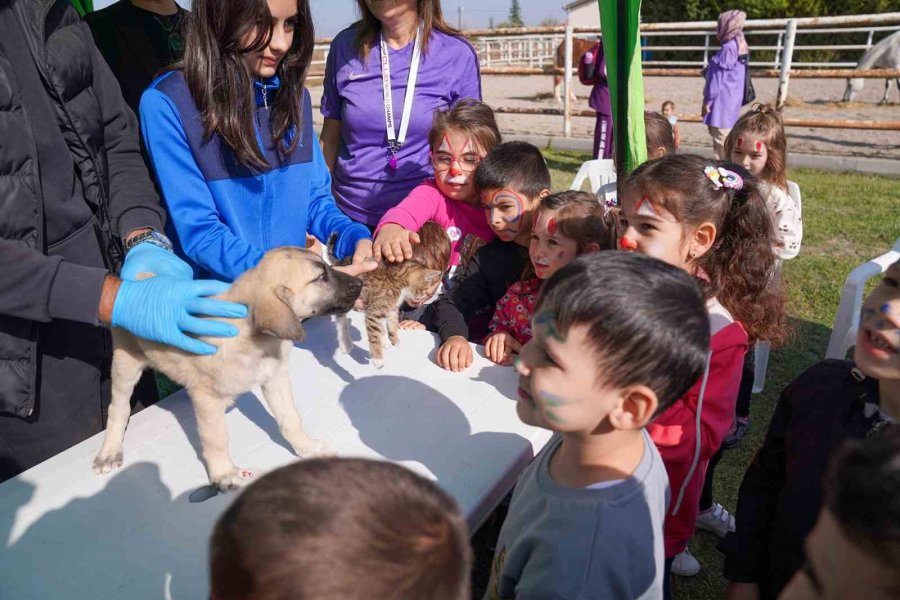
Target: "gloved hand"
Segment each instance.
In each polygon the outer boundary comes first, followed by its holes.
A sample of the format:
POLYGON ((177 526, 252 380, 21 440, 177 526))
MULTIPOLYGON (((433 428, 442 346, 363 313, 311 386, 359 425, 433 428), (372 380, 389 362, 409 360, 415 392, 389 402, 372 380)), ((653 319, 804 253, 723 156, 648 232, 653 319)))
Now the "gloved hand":
POLYGON ((237 336, 238 330, 233 325, 217 321, 199 318, 191 315, 206 315, 215 317, 244 318, 247 314, 247 307, 241 304, 228 302, 205 297, 223 293, 229 289, 229 284, 210 280, 186 280, 167 275, 160 275, 138 281, 122 280, 113 305, 111 324, 116 327, 120 327, 140 337, 174 346, 188 352, 204 355, 215 354, 217 350, 215 346, 186 335, 229 337, 237 336))
POLYGON ((140 273, 152 273, 156 275, 164 275, 171 276, 177 279, 193 279, 193 274, 191 266, 171 252, 149 242, 141 242, 132 248, 126 255, 120 274, 120 279, 132 281, 137 280, 140 273))

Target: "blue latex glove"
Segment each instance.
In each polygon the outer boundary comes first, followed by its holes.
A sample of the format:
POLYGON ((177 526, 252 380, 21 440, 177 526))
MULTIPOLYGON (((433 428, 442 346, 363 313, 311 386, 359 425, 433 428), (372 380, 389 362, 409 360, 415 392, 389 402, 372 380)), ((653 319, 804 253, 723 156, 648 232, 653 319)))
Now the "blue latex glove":
POLYGON ((166 275, 181 279, 193 279, 192 268, 184 261, 171 252, 149 242, 141 242, 132 248, 126 255, 119 277, 124 280, 135 281, 139 273, 152 273, 158 275, 166 275))
POLYGON ((238 329, 230 324, 191 315, 206 315, 216 317, 243 318, 247 315, 247 306, 206 297, 223 293, 229 289, 229 284, 210 280, 183 280, 165 274, 138 281, 122 280, 113 306, 112 325, 123 328, 137 336, 176 347, 191 353, 205 355, 215 354, 217 350, 215 346, 186 335, 229 337, 237 335, 238 329))

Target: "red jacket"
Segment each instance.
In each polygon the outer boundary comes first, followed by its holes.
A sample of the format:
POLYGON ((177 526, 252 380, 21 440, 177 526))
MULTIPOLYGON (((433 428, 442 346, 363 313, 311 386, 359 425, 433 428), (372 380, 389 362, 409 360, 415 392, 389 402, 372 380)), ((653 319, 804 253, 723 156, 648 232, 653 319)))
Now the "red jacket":
POLYGON ((668 559, 683 551, 693 534, 699 509, 698 505, 709 459, 718 450, 734 419, 736 400, 740 383, 745 352, 748 348, 748 335, 740 323, 732 322, 713 335, 707 368, 704 374, 690 390, 650 424, 647 428, 660 453, 669 477, 671 500, 664 524, 665 555, 668 559))

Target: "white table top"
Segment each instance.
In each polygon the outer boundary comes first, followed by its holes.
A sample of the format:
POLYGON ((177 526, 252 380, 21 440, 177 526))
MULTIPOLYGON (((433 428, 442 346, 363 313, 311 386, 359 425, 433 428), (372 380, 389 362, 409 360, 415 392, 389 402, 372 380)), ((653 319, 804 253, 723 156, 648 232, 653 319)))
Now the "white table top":
MULTIPOLYGON (((189 399, 183 390, 134 416, 125 435, 123 467, 103 477, 92 473, 91 463, 102 442, 101 433, 0 485, 0 600, 115 599, 173 598, 196 600, 208 597, 207 544, 214 522, 236 495, 219 495, 201 503, 190 503, 187 496, 208 483, 189 399)), ((513 369, 490 364, 478 348, 473 365, 463 373, 448 373, 433 364, 436 344, 432 335, 423 331, 402 331, 400 345, 386 350, 385 367, 379 371, 369 364, 362 315, 355 312, 351 331, 356 344, 349 356, 338 352, 335 325, 325 318, 307 322, 307 341, 295 348, 290 359, 295 400, 311 437, 325 439, 338 455, 390 459, 434 479, 458 500, 472 529, 478 526, 514 483, 519 473, 550 438, 550 432, 521 424, 515 412, 516 377, 513 369)), ((232 457, 237 465, 264 472, 296 459, 258 395, 251 392, 239 398, 227 415, 232 457)))

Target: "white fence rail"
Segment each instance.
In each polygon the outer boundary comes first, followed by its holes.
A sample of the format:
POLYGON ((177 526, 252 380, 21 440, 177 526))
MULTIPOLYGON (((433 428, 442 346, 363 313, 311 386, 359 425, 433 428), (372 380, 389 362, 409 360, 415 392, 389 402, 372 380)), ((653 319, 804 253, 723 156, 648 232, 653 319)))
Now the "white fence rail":
MULTIPOLYGON (((772 60, 752 59, 749 66, 755 67, 754 76, 779 76, 777 103, 780 108, 786 101, 790 77, 847 77, 857 61, 797 61, 797 54, 807 51, 857 52, 857 59, 882 38, 900 30, 900 12, 882 14, 788 19, 748 20, 744 31, 751 49, 751 58, 765 52, 773 52, 772 60), (803 37, 850 34, 860 38, 858 43, 800 43, 803 37)), ((597 38, 601 33, 599 29, 557 26, 551 27, 469 30, 463 32, 476 49, 484 73, 516 75, 535 74, 563 74, 563 105, 561 110, 496 108, 497 112, 560 114, 563 118, 563 136, 570 137, 571 116, 583 116, 571 106, 568 93, 578 58, 571 56, 575 38, 597 38), (565 65, 556 65, 557 49, 565 45, 565 65)), ((715 21, 702 22, 641 24, 642 60, 646 75, 696 75, 718 48, 715 21), (653 53, 702 53, 702 59, 695 57, 654 59, 653 53), (696 44, 666 44, 667 39, 676 38, 682 43, 686 37, 698 39, 696 44)), ((330 40, 317 40, 310 71, 316 77, 324 72, 330 40)), ((900 129, 900 122, 891 121, 880 124, 859 120, 856 128, 900 129)), ((900 70, 859 71, 861 77, 900 77, 900 70)), ((844 121, 844 127, 854 127, 854 122, 844 121)))

